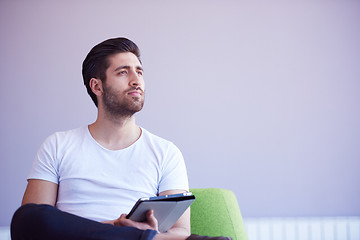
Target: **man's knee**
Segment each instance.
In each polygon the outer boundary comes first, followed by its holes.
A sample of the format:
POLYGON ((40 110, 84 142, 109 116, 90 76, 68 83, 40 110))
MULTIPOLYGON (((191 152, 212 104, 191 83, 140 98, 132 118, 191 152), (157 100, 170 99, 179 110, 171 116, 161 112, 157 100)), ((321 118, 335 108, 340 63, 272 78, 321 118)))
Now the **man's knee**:
POLYGON ((37 226, 44 224, 48 221, 49 214, 46 214, 54 208, 53 206, 41 204, 42 205, 34 204, 27 204, 20 207, 14 214, 11 223, 11 231, 12 239, 24 239, 20 236, 28 235, 31 231, 36 231, 37 226))
POLYGON ((26 204, 17 209, 13 216, 12 222, 17 223, 25 222, 29 225, 29 221, 33 221, 35 219, 39 220, 46 216, 48 211, 50 211, 56 207, 44 204, 26 204))

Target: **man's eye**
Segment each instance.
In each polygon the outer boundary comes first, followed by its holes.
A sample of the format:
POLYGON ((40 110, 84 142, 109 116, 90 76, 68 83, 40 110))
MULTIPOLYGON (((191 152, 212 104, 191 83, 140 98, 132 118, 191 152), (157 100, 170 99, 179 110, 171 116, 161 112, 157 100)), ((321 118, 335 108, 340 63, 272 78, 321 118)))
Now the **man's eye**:
POLYGON ((139 71, 137 72, 139 76, 143 76, 143 72, 141 71, 139 71))
POLYGON ((121 71, 120 70, 119 75, 126 75, 128 73, 125 71, 121 71))

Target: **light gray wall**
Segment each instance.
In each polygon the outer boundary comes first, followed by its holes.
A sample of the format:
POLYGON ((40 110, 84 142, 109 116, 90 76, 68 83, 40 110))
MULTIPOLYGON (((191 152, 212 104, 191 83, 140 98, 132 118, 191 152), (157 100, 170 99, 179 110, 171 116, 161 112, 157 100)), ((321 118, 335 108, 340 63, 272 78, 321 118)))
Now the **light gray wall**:
POLYGON ((191 187, 215 187, 231 189, 236 193, 243 215, 247 217, 270 216, 319 216, 360 215, 360 126, 360 1, 270 1, 215 1, 211 0, 185 1, 38 1, 2 1, 0 3, 0 70, 1 76, 0 99, 1 105, 0 144, 0 225, 9 225, 11 216, 20 203, 34 155, 44 139, 55 131, 72 129, 95 121, 96 111, 82 84, 81 67, 83 59, 92 46, 110 37, 125 36, 135 41, 141 48, 147 86, 146 108, 137 116, 138 123, 152 132, 176 143, 185 155, 191 187))

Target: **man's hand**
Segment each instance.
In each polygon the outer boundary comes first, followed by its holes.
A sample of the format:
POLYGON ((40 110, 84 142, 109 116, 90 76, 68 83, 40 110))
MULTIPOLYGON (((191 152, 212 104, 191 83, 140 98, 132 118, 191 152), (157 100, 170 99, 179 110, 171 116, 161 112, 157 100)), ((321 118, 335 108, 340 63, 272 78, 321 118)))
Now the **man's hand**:
POLYGON ((110 221, 106 221, 102 223, 105 223, 119 226, 126 227, 134 227, 143 230, 149 229, 158 231, 158 222, 153 213, 153 210, 149 210, 147 213, 146 218, 148 219, 144 222, 137 222, 126 218, 127 214, 122 214, 118 219, 110 221))

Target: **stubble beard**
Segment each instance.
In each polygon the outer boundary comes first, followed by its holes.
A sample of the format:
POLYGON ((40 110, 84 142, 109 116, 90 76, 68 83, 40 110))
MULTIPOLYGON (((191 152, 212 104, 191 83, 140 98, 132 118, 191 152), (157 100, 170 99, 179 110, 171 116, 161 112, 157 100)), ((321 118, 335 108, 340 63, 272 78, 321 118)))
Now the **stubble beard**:
MULTIPOLYGON (((144 103, 144 92, 142 96, 143 97, 128 96, 127 91, 121 92, 114 91, 111 87, 104 87, 103 101, 105 110, 111 118, 120 120, 121 119, 128 118, 132 117, 135 113, 140 111, 143 107, 144 103)), ((135 88, 131 89, 128 89, 128 91, 137 89, 135 88)))

